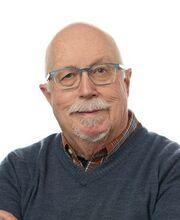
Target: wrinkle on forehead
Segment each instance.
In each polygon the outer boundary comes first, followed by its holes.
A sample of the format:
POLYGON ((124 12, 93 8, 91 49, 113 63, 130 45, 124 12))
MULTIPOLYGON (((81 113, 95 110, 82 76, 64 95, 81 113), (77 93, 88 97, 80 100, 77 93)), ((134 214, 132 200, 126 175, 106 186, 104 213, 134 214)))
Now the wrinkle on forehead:
POLYGON ((57 67, 59 63, 64 63, 64 65, 69 64, 76 64, 81 61, 80 57, 82 57, 84 62, 93 62, 93 60, 102 56, 106 57, 111 56, 114 61, 122 64, 122 61, 119 50, 115 42, 111 36, 98 28, 94 26, 88 24, 82 23, 74 23, 66 27, 57 33, 50 43, 47 49, 46 54, 46 73, 53 70, 56 64, 57 67), (92 60, 88 60, 91 56, 92 60))

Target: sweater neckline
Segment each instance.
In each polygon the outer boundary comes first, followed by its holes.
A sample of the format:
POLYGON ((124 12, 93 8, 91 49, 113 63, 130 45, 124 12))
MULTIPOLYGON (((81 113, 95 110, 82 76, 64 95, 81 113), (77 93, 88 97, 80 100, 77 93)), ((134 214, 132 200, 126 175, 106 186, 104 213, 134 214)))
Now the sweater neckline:
POLYGON ((59 161, 59 165, 63 166, 64 170, 69 173, 70 176, 77 182, 81 185, 84 186, 102 177, 112 170, 115 166, 118 166, 121 170, 126 162, 126 159, 135 149, 138 145, 139 140, 145 135, 147 134, 147 130, 144 127, 140 126, 141 127, 137 128, 135 132, 124 142, 120 148, 105 161, 98 167, 91 171, 87 172, 86 172, 75 165, 65 152, 63 148, 63 144, 62 142, 61 135, 59 134, 55 136, 54 143, 51 144, 53 144, 54 152, 59 161))

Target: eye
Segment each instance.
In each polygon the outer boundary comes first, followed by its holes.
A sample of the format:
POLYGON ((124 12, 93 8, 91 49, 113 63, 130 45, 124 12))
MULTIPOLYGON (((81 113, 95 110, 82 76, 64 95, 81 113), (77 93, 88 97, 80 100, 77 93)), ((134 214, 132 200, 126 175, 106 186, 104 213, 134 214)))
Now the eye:
POLYGON ((59 83, 73 80, 76 76, 76 73, 71 72, 67 71, 63 71, 65 72, 59 72, 61 73, 57 74, 56 79, 57 82, 59 83))
POLYGON ((63 80, 67 80, 72 78, 75 77, 75 73, 69 73, 65 75, 60 79, 63 80))
POLYGON ((108 73, 108 68, 105 66, 100 66, 96 67, 92 72, 92 76, 93 75, 97 77, 105 77, 108 73))
POLYGON ((95 69, 94 72, 101 73, 106 73, 108 71, 103 67, 99 67, 95 69))
POLYGON ((70 70, 66 70, 68 71, 64 71, 60 73, 56 76, 56 82, 61 84, 65 86, 70 86, 74 84, 77 80, 78 78, 78 74, 75 72, 70 72, 70 70))

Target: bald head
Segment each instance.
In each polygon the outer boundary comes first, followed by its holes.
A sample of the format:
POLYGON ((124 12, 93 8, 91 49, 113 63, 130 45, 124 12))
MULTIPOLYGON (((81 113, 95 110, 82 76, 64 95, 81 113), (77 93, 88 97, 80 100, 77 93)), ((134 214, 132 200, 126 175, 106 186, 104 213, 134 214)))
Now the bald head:
POLYGON ((66 27, 56 34, 52 41, 50 43, 47 49, 46 56, 46 73, 53 70, 66 66, 72 66, 83 67, 102 62, 122 63, 122 60, 117 46, 115 42, 111 36, 98 28, 94 26, 88 24, 82 23, 74 23, 66 27))

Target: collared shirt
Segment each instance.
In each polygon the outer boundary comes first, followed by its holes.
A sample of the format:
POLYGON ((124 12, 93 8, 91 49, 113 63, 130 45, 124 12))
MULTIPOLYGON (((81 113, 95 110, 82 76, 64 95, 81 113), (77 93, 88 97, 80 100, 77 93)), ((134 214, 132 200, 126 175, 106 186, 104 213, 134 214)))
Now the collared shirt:
POLYGON ((111 142, 105 145, 104 146, 100 151, 93 155, 91 159, 90 160, 86 160, 83 158, 78 156, 75 152, 72 147, 68 142, 62 132, 62 137, 64 149, 67 154, 71 159, 74 164, 86 172, 92 170, 101 164, 106 160, 115 152, 119 149, 119 148, 124 142, 136 129, 138 127, 141 125, 136 118, 133 112, 129 110, 129 118, 127 126, 125 130, 116 138, 111 142))

